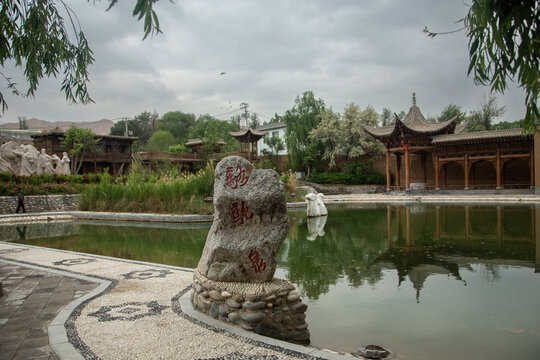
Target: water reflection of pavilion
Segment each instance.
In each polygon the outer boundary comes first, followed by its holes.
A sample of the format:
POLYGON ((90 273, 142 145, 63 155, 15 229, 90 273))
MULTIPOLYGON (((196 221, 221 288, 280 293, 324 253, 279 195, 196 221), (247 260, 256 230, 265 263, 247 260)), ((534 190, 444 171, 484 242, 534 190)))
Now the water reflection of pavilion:
POLYGON ((387 207, 387 240, 388 250, 375 261, 390 264, 397 272, 400 285, 407 276, 416 290, 417 302, 426 279, 431 275, 442 274, 450 275, 459 281, 463 281, 459 271, 461 267, 468 267, 471 262, 492 264, 492 259, 501 259, 507 265, 515 261, 528 260, 523 258, 522 244, 528 249, 536 244, 536 271, 539 271, 540 249, 540 237, 536 236, 535 223, 540 221, 540 217, 536 215, 535 208, 531 207, 529 211, 525 211, 521 208, 513 213, 512 208, 477 206, 456 207, 446 206, 442 208, 438 206, 430 207, 419 204, 414 206, 387 207), (462 262, 466 258, 470 262, 462 262))

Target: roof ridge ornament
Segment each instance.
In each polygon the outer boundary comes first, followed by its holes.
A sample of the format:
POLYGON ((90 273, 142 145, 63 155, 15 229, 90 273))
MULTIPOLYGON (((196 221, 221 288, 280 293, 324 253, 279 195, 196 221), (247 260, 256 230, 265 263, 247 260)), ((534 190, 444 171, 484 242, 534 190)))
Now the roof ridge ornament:
POLYGON ((416 106, 416 96, 415 92, 413 92, 412 103, 413 106, 416 106))

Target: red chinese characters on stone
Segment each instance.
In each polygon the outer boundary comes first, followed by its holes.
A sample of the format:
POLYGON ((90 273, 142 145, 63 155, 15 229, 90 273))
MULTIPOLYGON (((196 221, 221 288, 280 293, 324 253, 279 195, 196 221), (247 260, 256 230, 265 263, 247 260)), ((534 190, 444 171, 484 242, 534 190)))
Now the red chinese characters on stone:
POLYGON ((244 201, 241 201, 241 205, 237 202, 232 203, 231 206, 231 214, 234 222, 238 222, 240 224, 244 224, 244 220, 250 220, 253 218, 254 214, 249 212, 249 207, 247 206, 246 205, 244 201))
POLYGON ((239 164, 234 170, 233 167, 227 167, 226 174, 226 187, 230 187, 232 189, 236 189, 240 186, 244 186, 249 180, 249 176, 246 176, 246 170, 239 164))
POLYGON ((266 268, 266 264, 257 251, 253 250, 251 250, 249 256, 253 268, 256 273, 260 273, 264 271, 266 268))

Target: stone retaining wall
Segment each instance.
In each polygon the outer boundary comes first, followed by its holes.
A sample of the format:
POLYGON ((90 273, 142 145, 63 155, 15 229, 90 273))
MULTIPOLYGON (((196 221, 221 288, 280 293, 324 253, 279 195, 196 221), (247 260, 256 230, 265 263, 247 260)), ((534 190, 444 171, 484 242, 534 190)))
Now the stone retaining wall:
MULTIPOLYGON (((64 211, 73 211, 78 210, 78 205, 77 205, 80 195, 38 195, 34 196, 25 196, 25 203, 24 201, 25 208, 28 213, 64 211)), ((2 196, 0 199, 0 214, 10 214, 14 213, 17 207, 17 196, 2 196)))
POLYGON ((301 181, 301 184, 312 188, 316 190, 316 191, 325 195, 353 194, 368 194, 381 193, 386 192, 386 187, 382 185, 351 185, 329 184, 318 184, 310 182, 305 181, 301 181))
POLYGON ((194 276, 193 291, 191 295, 191 303, 195 309, 217 319, 239 326, 245 330, 252 331, 261 335, 302 344, 309 344, 310 335, 308 325, 305 321, 307 305, 302 302, 300 292, 290 283, 285 280, 275 278, 270 282, 258 283, 236 282, 221 282, 209 280, 195 270, 194 276))

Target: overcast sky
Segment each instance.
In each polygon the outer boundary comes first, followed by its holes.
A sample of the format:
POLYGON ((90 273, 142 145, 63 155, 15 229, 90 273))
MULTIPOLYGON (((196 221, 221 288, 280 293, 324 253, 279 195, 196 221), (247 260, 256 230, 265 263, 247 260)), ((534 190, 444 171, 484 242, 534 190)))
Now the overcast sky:
MULTIPOLYGON (((11 96, 1 84, 10 109, 0 118, 1 123, 16 122, 18 116, 54 121, 91 121, 135 116, 144 110, 161 114, 176 110, 198 114, 207 113, 225 119, 244 102, 248 102, 250 111, 258 113, 263 121, 292 107, 296 96, 310 89, 336 111, 342 112, 346 104, 354 102, 363 108, 371 104, 379 114, 384 106, 395 112, 408 111, 413 90, 417 95, 417 103, 424 115, 438 115, 447 104, 455 103, 467 110, 476 109, 490 89, 475 84, 467 75, 468 62, 467 39, 464 32, 429 39, 422 31, 425 26, 434 31, 447 31, 459 27, 454 22, 463 17, 468 9, 463 0, 421 0, 325 1, 275 0, 267 1, 193 0, 159 1, 155 7, 164 33, 142 41, 144 25, 131 16, 133 1, 122 1, 108 12, 104 12, 109 1, 67 0, 77 15, 94 53, 95 62, 90 68, 90 93, 96 104, 88 105, 68 105, 60 89, 61 79, 42 80, 34 100, 11 96)), ((500 104, 508 108, 503 120, 512 121, 522 118, 525 112, 523 91, 513 86, 504 96, 498 95, 500 104)), ((4 72, 16 79, 22 75, 7 67, 4 72)))

